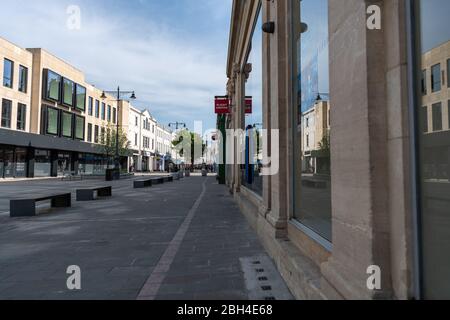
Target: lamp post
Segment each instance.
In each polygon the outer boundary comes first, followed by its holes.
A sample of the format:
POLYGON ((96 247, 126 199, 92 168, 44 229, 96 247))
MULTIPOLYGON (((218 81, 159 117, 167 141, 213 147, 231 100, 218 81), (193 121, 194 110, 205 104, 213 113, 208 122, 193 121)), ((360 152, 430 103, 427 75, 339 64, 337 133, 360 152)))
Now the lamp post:
POLYGON ((111 91, 103 91, 101 98, 101 99, 105 100, 107 98, 106 94, 112 95, 116 95, 117 106, 116 123, 116 138, 115 145, 116 143, 115 158, 115 165, 116 175, 118 171, 119 173, 118 177, 120 177, 120 164, 119 143, 119 109, 120 101, 122 100, 121 97, 125 95, 132 95, 128 98, 135 101, 136 97, 136 96, 134 91, 121 91, 119 86, 117 90, 111 91))

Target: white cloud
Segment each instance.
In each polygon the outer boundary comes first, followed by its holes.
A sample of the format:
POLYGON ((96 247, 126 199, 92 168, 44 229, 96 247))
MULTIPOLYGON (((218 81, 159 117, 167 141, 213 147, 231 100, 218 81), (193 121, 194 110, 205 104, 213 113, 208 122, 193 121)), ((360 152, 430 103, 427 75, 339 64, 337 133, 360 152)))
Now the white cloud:
MULTIPOLYGON (((22 0, 3 4, 0 14, 0 29, 4 37, 25 47, 43 47, 86 73, 87 81, 101 88, 110 89, 120 85, 125 89, 135 90, 139 100, 136 104, 140 106, 148 106, 153 114, 164 122, 181 120, 189 122, 196 120, 206 121, 210 125, 214 125, 213 104, 213 96, 224 92, 226 82, 225 71, 228 25, 223 25, 223 35, 219 40, 215 34, 205 41, 194 34, 183 33, 176 29, 176 21, 173 21, 173 26, 136 15, 130 15, 103 7, 93 6, 91 0, 87 6, 80 2, 81 12, 81 30, 70 31, 66 27, 66 7, 72 3, 61 1, 26 1, 22 0), (6 17, 14 16, 13 22, 6 17)), ((191 8, 181 8, 185 10, 194 10, 194 6, 207 6, 208 15, 198 19, 211 19, 211 23, 228 19, 230 2, 221 0, 197 0, 188 2, 191 8)))

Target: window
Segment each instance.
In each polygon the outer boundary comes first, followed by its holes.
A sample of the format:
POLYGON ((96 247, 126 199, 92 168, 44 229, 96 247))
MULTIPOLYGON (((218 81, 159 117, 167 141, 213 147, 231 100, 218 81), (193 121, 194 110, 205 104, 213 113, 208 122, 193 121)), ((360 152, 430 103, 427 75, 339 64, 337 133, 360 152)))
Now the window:
POLYGON ((13 86, 13 79, 14 63, 10 60, 5 58, 4 60, 3 77, 3 86, 10 88, 14 87, 13 86))
MULTIPOLYGON (((428 105, 428 113, 418 112, 418 123, 428 122, 428 131, 426 135, 421 130, 415 133, 418 156, 418 211, 419 217, 418 230, 419 240, 415 245, 421 248, 419 258, 420 265, 421 297, 426 300, 450 300, 450 255, 442 253, 448 251, 450 240, 450 217, 449 213, 450 203, 449 191, 450 181, 450 131, 447 124, 446 104, 448 100, 443 94, 433 96, 432 106, 429 97, 418 98, 417 105, 428 105)), ((438 92, 445 83, 445 76, 438 62, 444 63, 450 56, 448 49, 450 41, 450 19, 448 19, 448 13, 450 9, 450 1, 440 0, 417 0, 417 20, 412 22, 413 26, 420 28, 419 33, 420 41, 416 42, 418 47, 413 49, 417 53, 416 60, 416 71, 431 68, 432 82, 432 92, 438 92)), ((416 83, 417 91, 420 91, 420 83, 416 83)), ((442 66, 442 69, 448 68, 448 61, 446 66, 442 66)), ((447 71, 447 87, 449 81, 447 71)))
POLYGON ((448 59, 447 62, 447 85, 450 89, 450 59, 448 59))
POLYGON ((422 107, 422 113, 421 117, 422 123, 422 132, 424 133, 428 133, 428 107, 424 106, 426 107, 422 107))
POLYGON ((19 103, 18 102, 17 115, 17 130, 24 131, 26 130, 26 109, 27 109, 26 105, 19 103))
POLYGON ((436 103, 438 104, 433 104, 432 109, 432 113, 433 131, 440 131, 443 129, 442 112, 442 104, 440 103, 436 103))
POLYGON ((107 107, 107 121, 110 122, 111 122, 111 107, 109 104, 107 107))
POLYGON ((94 132, 94 142, 97 143, 99 142, 99 126, 97 125, 95 125, 94 132))
POLYGON ((19 86, 18 90, 21 92, 25 93, 27 92, 28 78, 28 68, 25 67, 21 65, 19 67, 19 86))
POLYGON ((113 108, 113 123, 116 124, 117 118, 117 113, 116 108, 113 108))
POLYGON ((62 123, 62 135, 63 137, 72 138, 72 131, 73 121, 73 117, 72 113, 66 112, 63 111, 62 114, 61 125, 62 123))
POLYGON ((104 127, 102 127, 101 130, 101 143, 104 144, 106 143, 107 139, 106 134, 105 136, 106 131, 104 127))
POLYGON ((106 114, 105 116, 106 111, 106 107, 105 103, 102 103, 101 108, 101 119, 104 120, 106 119, 106 114))
POLYGON ((333 127, 328 125, 327 116, 329 111, 333 106, 329 98, 329 59, 328 0, 304 0, 294 2, 293 16, 294 24, 293 36, 295 55, 293 63, 293 73, 297 75, 293 89, 296 93, 296 105, 294 109, 295 115, 292 120, 294 153, 294 164, 293 185, 294 189, 293 214, 295 220, 302 226, 315 233, 325 246, 330 246, 332 240, 331 191, 331 169, 330 136, 333 131, 333 127), (308 29, 302 34, 300 30, 300 22, 307 23, 308 29), (315 121, 319 119, 325 119, 322 121, 315 121))
POLYGON ((100 104, 99 100, 96 100, 95 103, 95 117, 98 118, 100 117, 100 104))
POLYGON ((60 94, 61 76, 57 74, 50 70, 46 70, 46 82, 45 80, 46 88, 45 92, 46 96, 45 97, 46 99, 58 102, 60 99, 60 94))
POLYGON ((85 136, 85 118, 81 116, 77 115, 75 115, 75 139, 82 140, 84 140, 85 136))
POLYGON ((93 114, 93 98, 91 97, 89 97, 88 108, 88 115, 92 116, 93 114))
POLYGON ((437 92, 441 90, 441 65, 439 64, 435 64, 437 65, 432 66, 431 71, 432 93, 437 92))
POLYGON ((1 122, 1 127, 6 128, 11 128, 11 123, 12 105, 12 101, 5 99, 3 99, 2 102, 1 122))
POLYGON ((424 70, 422 71, 421 86, 422 95, 427 95, 427 72, 428 71, 424 70))
POLYGON ((74 83, 70 80, 63 78, 63 101, 62 101, 64 105, 72 107, 73 106, 74 92, 75 90, 74 83))
POLYGON ((76 109, 77 109, 81 111, 85 111, 86 99, 86 88, 78 84, 76 86, 76 109))
POLYGON ((138 118, 136 115, 135 120, 135 125, 137 128, 138 124, 138 118))
POLYGON ((58 135, 59 131, 59 113, 58 109, 47 107, 46 110, 46 134, 54 135, 58 135))
POLYGON ((88 142, 92 142, 92 124, 90 123, 88 123, 88 136, 87 140, 88 142))
POLYGON ((138 134, 135 134, 135 146, 138 146, 138 134))

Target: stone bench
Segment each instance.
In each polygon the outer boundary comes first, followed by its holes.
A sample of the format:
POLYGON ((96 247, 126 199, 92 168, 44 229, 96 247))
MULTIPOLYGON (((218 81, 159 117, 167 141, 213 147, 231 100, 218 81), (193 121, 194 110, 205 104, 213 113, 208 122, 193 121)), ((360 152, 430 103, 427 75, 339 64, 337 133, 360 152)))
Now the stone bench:
POLYGON ((135 189, 139 188, 143 188, 150 187, 156 184, 162 184, 165 182, 165 178, 163 177, 153 177, 155 178, 143 179, 139 180, 135 180, 133 183, 135 189))
POLYGON ((71 207, 71 193, 66 193, 62 194, 57 194, 53 195, 32 197, 24 199, 10 200, 10 217, 25 217, 36 216, 36 203, 43 201, 51 200, 51 207, 56 208, 71 207))
POLYGON ((80 189, 76 190, 76 197, 77 201, 90 201, 95 200, 96 196, 99 197, 111 197, 112 195, 112 187, 110 186, 105 186, 103 187, 95 187, 83 189, 80 189))

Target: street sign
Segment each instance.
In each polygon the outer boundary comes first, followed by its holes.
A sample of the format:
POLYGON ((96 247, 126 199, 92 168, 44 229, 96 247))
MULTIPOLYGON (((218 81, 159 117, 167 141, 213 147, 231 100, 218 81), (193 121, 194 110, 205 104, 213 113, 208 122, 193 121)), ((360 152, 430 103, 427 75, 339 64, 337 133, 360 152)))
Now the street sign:
POLYGON ((230 113, 230 109, 229 100, 228 96, 216 96, 215 99, 215 113, 218 114, 228 114, 230 113))
POLYGON ((252 114, 252 96, 247 96, 245 99, 245 114, 252 114))

